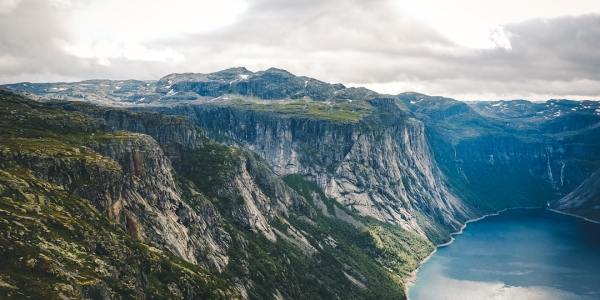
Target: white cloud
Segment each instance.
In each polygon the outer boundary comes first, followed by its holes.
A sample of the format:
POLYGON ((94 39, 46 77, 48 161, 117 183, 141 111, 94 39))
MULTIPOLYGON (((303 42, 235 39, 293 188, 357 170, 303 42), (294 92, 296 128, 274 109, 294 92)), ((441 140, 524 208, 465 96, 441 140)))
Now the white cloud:
POLYGON ((451 40, 463 46, 473 48, 493 48, 498 46, 490 37, 500 25, 511 23, 516 23, 535 18, 553 18, 563 16, 579 15, 593 13, 600 13, 600 2, 595 0, 530 0, 526 1, 518 0, 489 1, 473 0, 455 0, 451 1, 437 0, 421 0, 417 1, 407 0, 394 1, 398 10, 424 22, 451 40))
POLYGON ((111 60, 116 59, 122 59, 144 61, 167 62, 172 62, 176 63, 184 61, 185 57, 180 53, 170 48, 152 49, 140 44, 128 42, 123 42, 119 43, 108 40, 81 40, 76 43, 62 41, 62 48, 69 54, 81 58, 95 59, 101 65, 107 66, 111 64, 111 60))
POLYGON ((20 3, 21 0, 0 0, 0 15, 3 14, 11 13, 20 3))
POLYGON ((68 31, 75 39, 84 37, 88 39, 99 40, 108 39, 120 41, 125 40, 137 42, 147 42, 160 39, 181 37, 190 34, 214 31, 235 22, 247 8, 247 3, 243 0, 222 0, 218 1, 198 0, 172 0, 164 1, 130 0, 126 1, 114 0, 102 0, 98 1, 90 1, 72 2, 71 11, 65 22, 68 31))
POLYGON ((490 38, 495 47, 500 48, 507 50, 511 50, 512 46, 510 40, 510 33, 506 32, 504 28, 500 26, 493 30, 490 36, 490 38))
POLYGON ((120 58, 131 60, 168 62, 180 62, 184 60, 184 56, 179 52, 169 47, 156 47, 150 44, 155 40, 183 37, 190 34, 200 33, 213 31, 233 23, 248 6, 243 0, 202 1, 186 0, 155 1, 139 0, 130 0, 126 1, 112 0, 73 2, 66 0, 60 0, 63 7, 67 7, 71 10, 64 21, 68 40, 62 42, 63 48, 68 53, 77 57, 94 59, 102 65, 110 65, 111 59, 120 58))

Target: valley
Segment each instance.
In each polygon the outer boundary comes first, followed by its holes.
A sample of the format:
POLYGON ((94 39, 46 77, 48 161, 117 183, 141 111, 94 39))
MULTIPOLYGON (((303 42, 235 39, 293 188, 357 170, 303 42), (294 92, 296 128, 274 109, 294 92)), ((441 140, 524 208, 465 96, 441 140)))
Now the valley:
POLYGON ((278 69, 253 72, 241 67, 208 74, 172 74, 155 81, 122 81, 98 80, 70 83, 20 83, 1 86, 0 196, 2 200, 2 254, 12 259, 0 268, 0 297, 34 297, 47 293, 56 297, 106 299, 125 298, 358 299, 405 299, 405 282, 436 245, 445 243, 469 220, 507 208, 527 206, 546 207, 600 221, 598 173, 600 169, 600 102, 591 101, 550 100, 546 102, 512 101, 467 102, 415 93, 379 94, 367 89, 331 84, 278 69))

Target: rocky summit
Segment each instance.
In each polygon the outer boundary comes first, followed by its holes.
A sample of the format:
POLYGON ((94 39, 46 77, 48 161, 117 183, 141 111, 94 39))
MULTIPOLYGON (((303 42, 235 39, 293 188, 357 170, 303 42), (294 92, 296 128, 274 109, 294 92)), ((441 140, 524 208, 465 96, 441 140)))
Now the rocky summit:
POLYGON ((211 73, 170 74, 155 81, 123 80, 92 80, 69 83, 19 83, 0 86, 0 298, 107 299, 406 299, 404 286, 424 258, 470 220, 506 208, 530 206, 547 207, 600 222, 600 102, 560 100, 533 102, 523 100, 467 102, 415 93, 388 95, 295 75, 280 69, 252 72, 242 67, 211 73))

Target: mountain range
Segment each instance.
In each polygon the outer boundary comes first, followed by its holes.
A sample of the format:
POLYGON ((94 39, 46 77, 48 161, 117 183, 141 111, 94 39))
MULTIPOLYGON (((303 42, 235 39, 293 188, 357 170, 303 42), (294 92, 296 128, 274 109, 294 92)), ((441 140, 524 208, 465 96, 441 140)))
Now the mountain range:
POLYGON ((524 100, 467 102, 416 93, 388 95, 361 88, 328 83, 273 68, 255 73, 240 67, 207 74, 191 73, 168 75, 156 81, 124 80, 92 80, 70 83, 19 83, 0 86, 0 199, 0 253, 6 260, 0 266, 0 297, 30 298, 153 299, 405 299, 404 286, 420 263, 439 244, 445 243, 466 221, 510 207, 547 207, 600 222, 600 102, 560 100, 533 102, 524 100))

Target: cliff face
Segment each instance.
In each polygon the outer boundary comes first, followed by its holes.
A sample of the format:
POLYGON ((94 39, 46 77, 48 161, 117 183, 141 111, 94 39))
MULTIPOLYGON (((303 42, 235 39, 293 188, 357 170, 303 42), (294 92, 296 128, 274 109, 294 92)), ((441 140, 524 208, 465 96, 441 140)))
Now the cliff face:
POLYGON ((600 221, 600 170, 595 172, 575 189, 564 197, 551 204, 551 207, 574 214, 581 216, 583 216, 596 221, 600 221))
POLYGON ((223 281, 195 264, 201 261, 214 268, 223 268, 226 263, 223 246, 206 252, 209 246, 227 239, 221 236, 219 242, 207 233, 215 230, 209 218, 201 218, 184 202, 174 180, 172 167, 159 146, 150 136, 132 133, 104 131, 102 124, 81 114, 57 110, 11 94, 2 93, 2 141, 0 145, 0 192, 2 199, 2 231, 0 251, 12 258, 0 268, 3 283, 10 288, 2 289, 2 295, 9 297, 34 297, 49 296, 67 298, 148 298, 158 297, 181 298, 209 297, 224 298, 239 296, 239 292, 223 281))
MULTIPOLYGON (((428 252, 429 245, 421 239, 414 237, 408 232, 398 231, 348 213, 330 203, 331 199, 319 192, 319 187, 305 187, 303 179, 294 179, 293 189, 277 175, 297 173, 284 171, 277 174, 257 156, 240 149, 221 145, 204 138, 200 132, 186 121, 156 114, 138 114, 117 110, 103 110, 99 113, 90 107, 67 104, 66 108, 85 112, 101 118, 106 126, 116 129, 147 133, 161 141, 161 147, 166 150, 178 174, 187 179, 194 189, 200 190, 206 197, 218 199, 214 202, 218 212, 226 221, 220 224, 214 224, 214 228, 229 228, 228 223, 252 235, 228 230, 232 239, 218 249, 227 249, 226 259, 230 262, 223 273, 238 278, 242 294, 251 297, 257 287, 282 280, 273 276, 295 274, 298 262, 310 266, 320 264, 321 257, 339 251, 338 256, 346 261, 343 267, 352 287, 338 286, 352 293, 373 291, 379 284, 374 281, 389 281, 381 277, 381 269, 375 259, 380 253, 382 247, 388 247, 388 243, 398 243, 398 238, 405 241, 378 263, 397 271, 394 276, 404 276, 418 265, 418 257, 424 257, 428 252), (253 241, 258 236, 267 239, 266 244, 292 244, 289 255, 297 251, 303 254, 291 261, 289 257, 283 262, 287 266, 283 270, 269 270, 269 275, 260 272, 253 272, 252 268, 265 268, 255 263, 261 258, 254 248, 253 241), (334 250, 340 244, 355 247, 354 242, 362 240, 384 239, 377 244, 366 243, 366 253, 356 258, 355 250, 334 250), (367 252, 371 256, 376 255, 365 270, 364 262, 355 267, 356 261, 361 261, 367 252), (338 226, 352 227, 350 241, 346 231, 339 232, 338 226), (397 267, 400 255, 406 262, 397 267), (360 272, 372 272, 378 270, 367 276, 360 272), (323 244, 325 238, 330 245, 323 244), (299 181, 302 188, 296 186, 299 181), (360 276, 360 280, 351 276, 360 276), (309 194, 306 189, 312 190, 309 194)), ((378 293, 402 295, 402 290, 397 283, 379 288, 378 293)), ((312 271, 297 278, 283 281, 280 285, 304 286, 305 275, 315 276, 312 271)), ((334 262, 332 271, 320 270, 322 276, 336 276, 338 266, 334 262)), ((329 287, 332 296, 345 294, 336 287, 329 287)), ((288 291, 278 291, 277 294, 297 297, 307 293, 292 294, 288 291)), ((192 206, 198 211, 198 202, 192 202, 192 206)), ((207 237, 191 231, 189 235, 207 237)), ((408 228, 413 233, 421 227, 408 228)), ((328 161, 325 155, 319 158, 328 161)), ((275 170, 286 170, 276 166, 275 170)), ((329 126, 325 122, 320 126, 329 126)), ((262 248, 266 242, 260 242, 262 248)))
POLYGON ((493 210, 507 207, 524 206, 543 206, 546 202, 554 200, 572 189, 574 185, 583 180, 587 171, 579 166, 577 160, 568 154, 563 146, 551 142, 529 141, 517 137, 485 133, 480 136, 467 138, 454 143, 437 134, 433 134, 431 139, 435 145, 436 158, 440 166, 458 189, 464 191, 465 199, 471 199, 473 205, 484 210, 493 210))
POLYGON ((218 269, 223 269, 227 263, 226 253, 229 237, 226 232, 217 229, 219 225, 217 215, 206 214, 201 216, 182 200, 182 195, 175 183, 173 176, 173 169, 170 162, 165 156, 157 143, 150 137, 146 135, 134 135, 135 139, 124 139, 107 143, 97 143, 94 148, 97 152, 113 159, 121 165, 124 176, 116 179, 120 182, 111 186, 122 189, 106 208, 108 215, 119 221, 126 228, 129 233, 143 241, 149 241, 155 243, 191 263, 196 263, 203 260, 209 262, 209 266, 218 269))
POLYGON ((467 104, 451 99, 411 93, 398 96, 409 109, 426 124, 428 140, 432 147, 437 164, 464 200, 478 209, 486 211, 518 206, 543 206, 564 196, 575 188, 595 170, 600 157, 597 151, 598 126, 600 119, 595 113, 596 105, 585 102, 565 101, 550 101, 546 103, 533 103, 526 101, 479 102, 467 104))
POLYGON ((367 118, 358 122, 335 122, 314 118, 305 118, 276 114, 269 114, 233 106, 205 105, 174 108, 168 112, 189 116, 206 131, 209 136, 220 140, 234 143, 251 150, 267 161, 278 174, 283 175, 299 173, 317 182, 329 196, 364 216, 399 225, 408 230, 439 240, 447 238, 448 232, 459 228, 461 223, 472 214, 471 210, 465 205, 449 190, 433 160, 422 123, 409 116, 390 100, 373 101, 371 105, 375 106, 377 117, 367 118))

